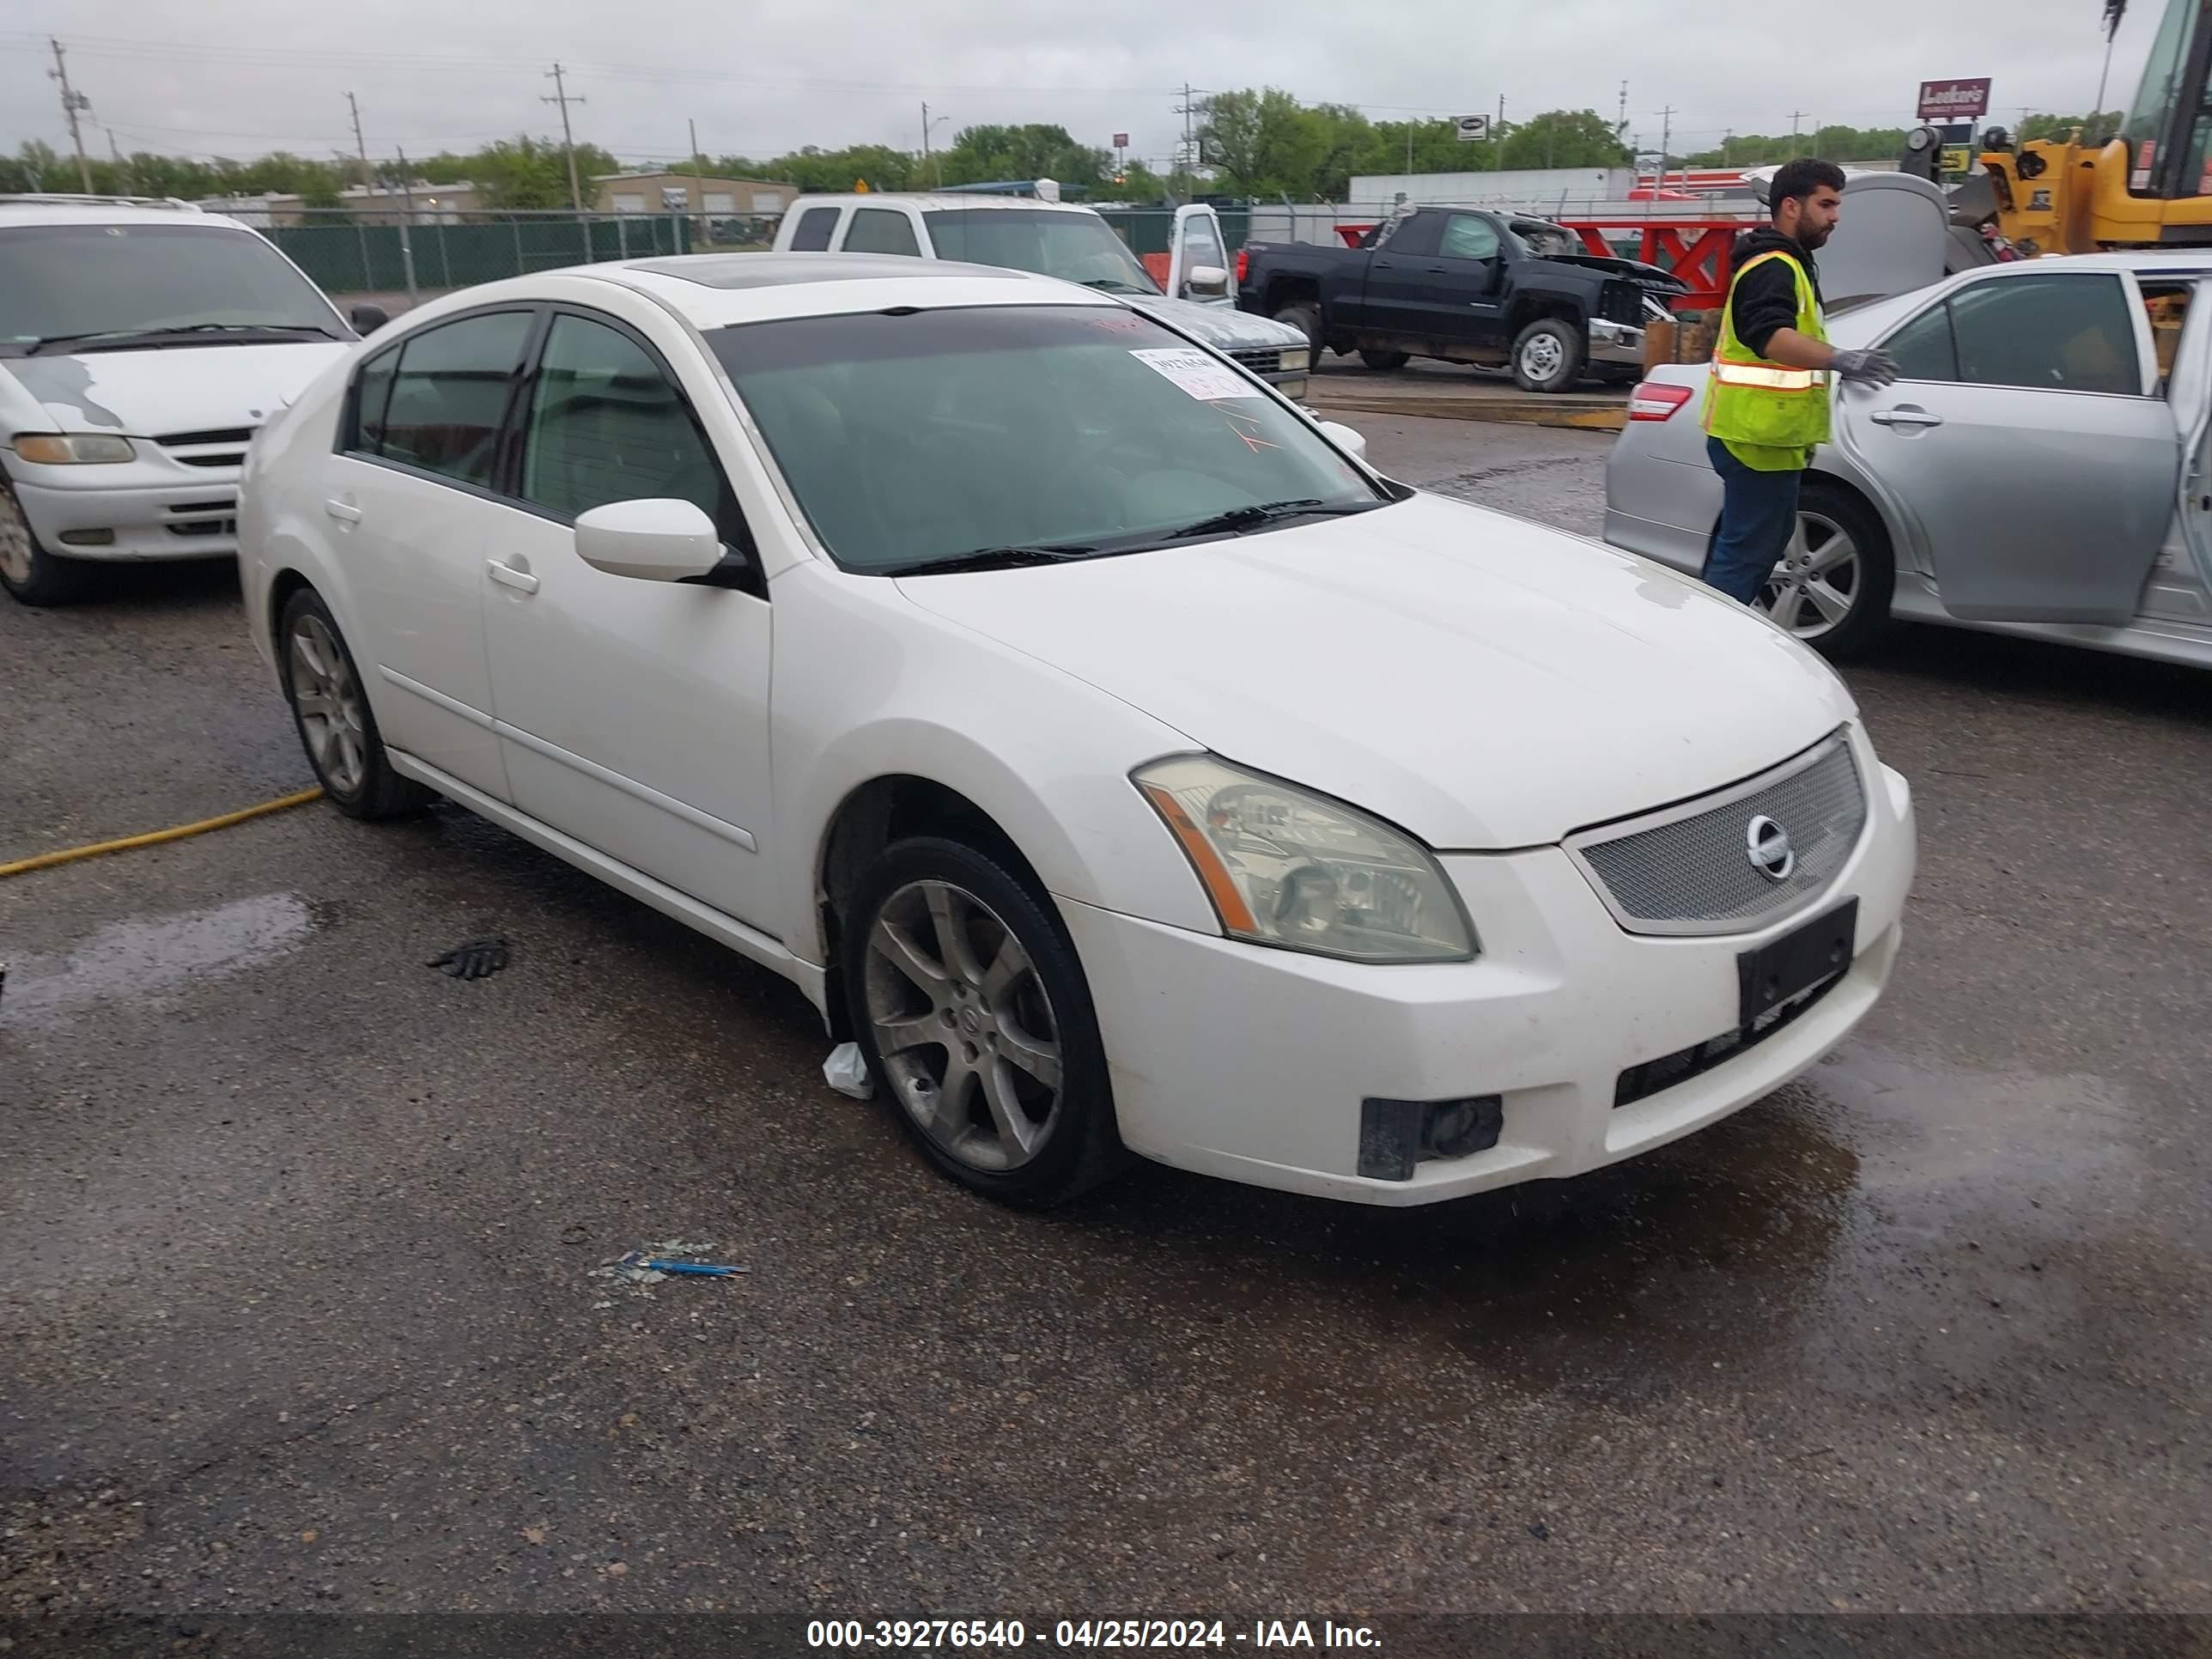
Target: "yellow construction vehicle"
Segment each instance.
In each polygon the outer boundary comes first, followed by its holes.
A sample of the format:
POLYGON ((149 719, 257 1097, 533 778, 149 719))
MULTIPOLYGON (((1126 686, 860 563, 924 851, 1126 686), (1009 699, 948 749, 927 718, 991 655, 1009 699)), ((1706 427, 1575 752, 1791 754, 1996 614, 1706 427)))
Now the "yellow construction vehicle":
MULTIPOLYGON (((2120 134, 2101 145, 2085 144, 2078 130, 2064 140, 2039 140, 2014 144, 2001 130, 1986 132, 1979 158, 1996 229, 2022 254, 2064 254, 2132 246, 2212 246, 2212 99, 2208 99, 2208 77, 2212 76, 2212 0, 2169 0, 2120 134)), ((1905 166, 1916 173, 1932 162, 1936 134, 1924 126, 1910 135, 1905 166)), ((2127 0, 2103 0, 2108 41, 2126 11, 2127 0)), ((1981 180, 1971 180, 1954 195, 1956 207, 1968 207, 1981 180)))

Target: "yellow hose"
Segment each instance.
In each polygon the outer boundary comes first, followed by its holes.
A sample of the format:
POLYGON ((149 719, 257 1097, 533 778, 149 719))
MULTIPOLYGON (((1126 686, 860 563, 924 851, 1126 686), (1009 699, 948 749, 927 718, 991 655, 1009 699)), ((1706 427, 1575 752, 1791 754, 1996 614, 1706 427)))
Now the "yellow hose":
POLYGON ((258 817, 302 805, 321 798, 325 791, 317 787, 223 815, 161 830, 37 855, 0 866, 0 878, 117 852, 169 842, 236 824, 258 817))

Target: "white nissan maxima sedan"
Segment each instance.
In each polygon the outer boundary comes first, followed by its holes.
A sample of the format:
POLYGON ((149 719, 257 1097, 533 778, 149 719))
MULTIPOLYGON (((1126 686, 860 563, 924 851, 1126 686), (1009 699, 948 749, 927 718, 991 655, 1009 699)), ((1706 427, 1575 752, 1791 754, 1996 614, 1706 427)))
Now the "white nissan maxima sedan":
POLYGON ((1036 1206, 1072 1196, 1139 1155, 1239 1181, 1371 1204, 1418 1204, 1611 1164, 1714 1123, 1805 1069, 1869 1012, 1892 969, 1916 852, 1909 787, 1876 758, 1846 688, 1818 657, 1760 617, 1650 562, 1379 477, 1355 434, 1313 422, 1239 367, 1109 297, 1037 276, 889 258, 730 255, 599 265, 472 289, 412 311, 317 380, 254 444, 240 522, 248 616, 331 802, 366 819, 447 798, 791 978, 863 1052, 878 1087, 931 1163, 986 1194, 1036 1206))

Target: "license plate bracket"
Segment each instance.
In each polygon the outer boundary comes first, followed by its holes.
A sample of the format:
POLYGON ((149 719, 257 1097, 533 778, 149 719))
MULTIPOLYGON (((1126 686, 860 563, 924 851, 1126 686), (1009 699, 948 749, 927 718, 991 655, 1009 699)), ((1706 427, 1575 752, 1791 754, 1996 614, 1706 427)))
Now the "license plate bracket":
POLYGON ((1739 1029, 1747 1032, 1759 1019, 1848 968, 1852 958, 1858 900, 1855 897, 1763 946, 1738 954, 1740 992, 1739 1029))

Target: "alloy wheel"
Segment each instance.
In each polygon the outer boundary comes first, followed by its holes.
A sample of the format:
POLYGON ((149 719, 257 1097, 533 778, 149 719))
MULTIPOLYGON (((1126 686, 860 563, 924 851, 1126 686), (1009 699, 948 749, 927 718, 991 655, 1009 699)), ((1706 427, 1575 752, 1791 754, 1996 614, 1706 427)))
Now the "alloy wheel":
POLYGON ((976 896, 947 882, 921 879, 897 889, 881 906, 869 933, 865 974, 865 1009, 882 1068, 902 1108, 946 1155, 979 1171, 1018 1169, 1040 1153, 1060 1120, 1063 1093, 1060 1028, 1048 994, 1026 950, 1001 918, 976 896))
POLYGON ((1838 522, 1817 511, 1800 510, 1796 529, 1762 597, 1762 604, 1777 623, 1801 640, 1810 642, 1830 634, 1847 619, 1859 595, 1863 570, 1860 550, 1852 536, 1838 522))
POLYGON ((349 797, 362 789, 368 773, 368 750, 361 691, 349 659, 329 628, 318 615, 299 615, 291 631, 289 644, 291 695, 310 753, 326 782, 349 797))

